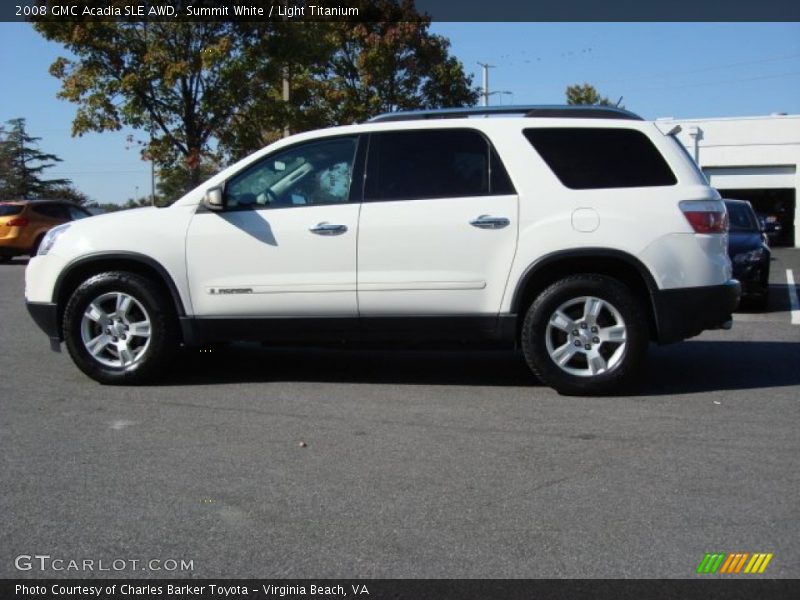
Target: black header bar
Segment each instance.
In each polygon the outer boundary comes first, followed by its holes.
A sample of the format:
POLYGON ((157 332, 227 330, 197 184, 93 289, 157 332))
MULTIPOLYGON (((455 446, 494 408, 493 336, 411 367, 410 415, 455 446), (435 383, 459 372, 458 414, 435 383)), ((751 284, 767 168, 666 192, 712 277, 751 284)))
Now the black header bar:
MULTIPOLYGON (((550 0, 416 0, 417 11, 434 21, 507 22, 633 22, 642 21, 699 22, 800 21, 800 2, 793 0, 671 0, 665 3, 642 0, 571 0, 567 2, 554 2, 550 0)), ((4 0, 0 5, 0 20, 7 22, 46 18, 74 21, 90 20, 155 21, 239 21, 246 22, 269 21, 363 21, 386 20, 376 8, 377 0, 23 0, 4 0)))
POLYGON ((357 580, 246 580, 224 579, 121 580, 117 579, 0 580, 0 597, 4 600, 169 600, 331 600, 346 599, 391 600, 677 600, 788 600, 800 597, 800 582, 793 580, 756 579, 752 576, 733 578, 708 577, 689 580, 414 580, 371 579, 357 580))

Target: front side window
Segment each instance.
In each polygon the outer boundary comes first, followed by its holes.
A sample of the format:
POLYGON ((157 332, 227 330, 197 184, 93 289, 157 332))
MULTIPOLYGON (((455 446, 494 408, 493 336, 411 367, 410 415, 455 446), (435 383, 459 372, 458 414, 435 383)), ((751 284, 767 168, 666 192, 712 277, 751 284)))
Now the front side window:
POLYGON ((348 202, 357 141, 357 137, 346 137, 301 144, 270 156, 238 174, 228 181, 225 188, 226 204, 228 208, 281 208, 312 205, 328 205, 348 202))
POLYGON ((433 129, 421 131, 401 131, 372 134, 370 141, 366 198, 370 200, 405 200, 514 194, 514 190, 506 171, 489 141, 477 131, 466 129, 433 129))
POLYGON ((540 128, 523 130, 525 136, 563 185, 572 189, 592 189, 670 186, 677 183, 675 176, 657 149, 645 134, 637 130, 613 128, 575 128, 540 128))

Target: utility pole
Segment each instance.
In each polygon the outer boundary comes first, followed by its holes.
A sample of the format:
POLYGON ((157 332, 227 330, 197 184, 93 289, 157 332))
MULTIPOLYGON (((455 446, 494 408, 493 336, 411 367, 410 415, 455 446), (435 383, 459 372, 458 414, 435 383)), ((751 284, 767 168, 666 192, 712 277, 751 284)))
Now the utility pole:
MULTIPOLYGON (((155 206, 155 162, 152 153, 154 133, 155 126, 153 117, 151 113, 150 118, 149 134, 150 138, 148 149, 150 154, 151 188, 150 200, 151 206, 155 206)), ((149 50, 148 23, 148 19, 145 19, 143 23, 143 31, 145 47, 148 52, 149 50)), ((138 199, 138 185, 137 187, 137 201, 138 199)))
MULTIPOLYGON (((155 166, 154 157, 152 156, 150 157, 151 169, 151 205, 154 206, 156 205, 155 196, 155 166)), ((153 129, 152 122, 151 120, 150 141, 150 145, 152 149, 153 142, 153 129)))
MULTIPOLYGON (((289 68, 287 64, 282 69, 282 99, 288 109, 290 98, 290 89, 289 68)), ((290 130, 287 122, 284 128, 283 137, 288 137, 290 134, 290 130)))
POLYGON ((489 68, 495 68, 495 66, 487 63, 483 63, 479 61, 478 63, 482 68, 483 80, 482 91, 482 95, 481 93, 483 99, 482 104, 485 108, 489 106, 489 96, 491 95, 489 89, 489 68))

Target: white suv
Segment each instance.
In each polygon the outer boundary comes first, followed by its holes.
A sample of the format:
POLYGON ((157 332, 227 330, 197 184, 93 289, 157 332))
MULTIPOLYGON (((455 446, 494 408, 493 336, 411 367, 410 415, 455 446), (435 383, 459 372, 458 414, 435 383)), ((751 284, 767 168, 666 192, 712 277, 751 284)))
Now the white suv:
POLYGON ((52 229, 26 269, 26 296, 29 311, 57 350, 63 340, 79 369, 102 383, 133 383, 149 380, 166 366, 174 348, 237 340, 331 342, 346 340, 494 341, 520 347, 537 378, 563 393, 602 393, 617 389, 635 374, 650 341, 675 342, 710 328, 728 327, 740 293, 727 257, 726 207, 671 132, 620 109, 593 107, 506 107, 393 113, 362 124, 306 133, 282 139, 228 168, 166 209, 149 208, 99 216, 52 229))

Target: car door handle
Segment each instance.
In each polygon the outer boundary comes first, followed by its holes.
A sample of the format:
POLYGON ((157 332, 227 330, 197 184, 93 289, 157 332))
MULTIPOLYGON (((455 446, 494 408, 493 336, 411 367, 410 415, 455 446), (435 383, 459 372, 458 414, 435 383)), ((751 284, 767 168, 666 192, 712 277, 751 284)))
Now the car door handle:
POLYGON ((510 219, 503 217, 492 217, 488 215, 482 215, 477 218, 469 222, 472 226, 484 229, 500 229, 510 225, 510 219))
POLYGON ((348 231, 347 225, 335 224, 331 224, 327 222, 322 222, 309 229, 310 232, 318 235, 331 236, 340 235, 348 231))

